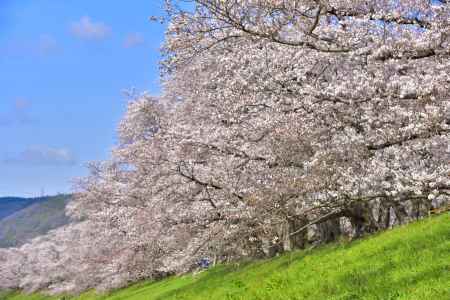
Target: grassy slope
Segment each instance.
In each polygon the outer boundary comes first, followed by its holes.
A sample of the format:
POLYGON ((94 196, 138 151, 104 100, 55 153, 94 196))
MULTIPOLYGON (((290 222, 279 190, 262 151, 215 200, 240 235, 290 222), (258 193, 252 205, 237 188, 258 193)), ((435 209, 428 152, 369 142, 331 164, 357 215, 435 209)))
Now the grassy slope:
MULTIPOLYGON (((409 299, 434 299, 450 299, 450 214, 443 215, 399 228, 348 244, 340 245, 330 245, 316 250, 295 252, 270 260, 260 261, 243 265, 232 265, 220 266, 200 274, 177 277, 154 283, 141 283, 105 296, 99 296, 92 292, 81 295, 77 300, 126 300, 185 299, 268 299, 342 299, 409 299)), ((10 300, 31 300, 54 299, 37 295, 27 296, 17 294, 6 298, 10 300)))

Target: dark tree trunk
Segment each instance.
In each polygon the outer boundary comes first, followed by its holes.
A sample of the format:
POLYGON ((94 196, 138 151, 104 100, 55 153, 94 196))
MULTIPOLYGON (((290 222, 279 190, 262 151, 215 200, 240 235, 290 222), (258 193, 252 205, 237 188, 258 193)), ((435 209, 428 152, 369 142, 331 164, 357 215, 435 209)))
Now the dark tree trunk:
POLYGON ((350 208, 345 211, 345 216, 349 218, 354 230, 354 238, 357 238, 367 233, 371 233, 376 232, 379 228, 377 222, 374 218, 372 213, 372 209, 370 205, 366 203, 359 203, 354 205, 350 208))
POLYGON ((339 218, 337 218, 318 224, 317 228, 318 232, 319 240, 321 243, 325 243, 334 241, 338 239, 341 235, 341 229, 340 222, 339 218))

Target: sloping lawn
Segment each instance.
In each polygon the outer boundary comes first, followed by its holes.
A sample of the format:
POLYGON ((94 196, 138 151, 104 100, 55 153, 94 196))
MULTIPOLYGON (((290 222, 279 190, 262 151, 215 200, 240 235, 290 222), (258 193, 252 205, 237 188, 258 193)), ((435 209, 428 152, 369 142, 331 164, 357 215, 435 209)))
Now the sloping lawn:
MULTIPOLYGON (((450 300, 450 214, 446 214, 431 218, 347 244, 329 245, 315 250, 294 252, 273 259, 237 265, 222 265, 196 275, 189 275, 171 278, 162 281, 142 283, 105 295, 97 295, 92 291, 75 298, 79 300, 119 300, 214 299, 258 299, 262 300, 315 299, 319 300, 332 299, 372 299, 387 300, 391 299, 418 300, 450 300)), ((59 297, 47 297, 39 295, 24 295, 18 293, 2 297, 8 300, 31 300, 62 299, 59 297)))

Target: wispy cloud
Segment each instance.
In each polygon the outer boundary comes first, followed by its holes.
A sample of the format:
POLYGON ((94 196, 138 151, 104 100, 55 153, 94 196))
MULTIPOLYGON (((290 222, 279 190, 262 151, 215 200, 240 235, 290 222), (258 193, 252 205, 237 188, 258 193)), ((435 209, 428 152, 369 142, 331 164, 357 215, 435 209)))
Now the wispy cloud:
POLYGON ((31 105, 31 103, 27 100, 20 98, 16 100, 14 104, 15 109, 19 111, 27 110, 31 105))
POLYGON ((33 39, 27 40, 11 40, 7 42, 0 50, 0 54, 10 56, 16 57, 33 56, 46 56, 57 53, 61 50, 56 39, 52 35, 46 34, 42 34, 38 37, 33 39))
POLYGON ((14 101, 13 107, 7 112, 0 113, 0 126, 24 125, 28 124, 32 124, 37 120, 32 117, 30 110, 31 102, 25 99, 19 98, 14 101))
POLYGON ((72 152, 68 149, 64 148, 54 148, 47 146, 32 146, 19 153, 14 155, 7 155, 7 157, 3 159, 3 162, 7 164, 29 165, 38 166, 68 166, 75 165, 77 161, 75 157, 72 152))
POLYGON ((77 21, 71 23, 70 28, 71 33, 75 36, 81 39, 90 40, 100 40, 108 37, 111 32, 110 27, 105 24, 101 22, 93 22, 89 16, 83 16, 77 21))
POLYGON ((47 55, 55 52, 59 50, 58 44, 56 40, 53 36, 46 34, 42 34, 39 38, 36 45, 36 51, 41 55, 47 55))
POLYGON ((141 33, 131 33, 127 35, 124 41, 124 42, 123 46, 126 48, 131 48, 139 46, 143 44, 144 43, 144 39, 141 33))

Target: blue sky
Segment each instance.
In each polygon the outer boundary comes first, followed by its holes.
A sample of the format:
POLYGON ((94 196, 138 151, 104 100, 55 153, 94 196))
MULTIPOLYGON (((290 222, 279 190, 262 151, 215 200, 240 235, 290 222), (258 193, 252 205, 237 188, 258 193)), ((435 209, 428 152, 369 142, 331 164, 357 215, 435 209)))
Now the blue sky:
POLYGON ((0 195, 33 196, 39 195, 42 191, 46 194, 71 191, 71 178, 86 175, 85 164, 89 161, 106 159, 115 143, 116 127, 125 109, 127 100, 122 91, 135 87, 138 92, 147 91, 152 94, 159 93, 159 75, 158 70, 159 50, 164 34, 164 25, 148 21, 151 15, 163 15, 162 0, 109 1, 105 0, 0 0, 0 195))

